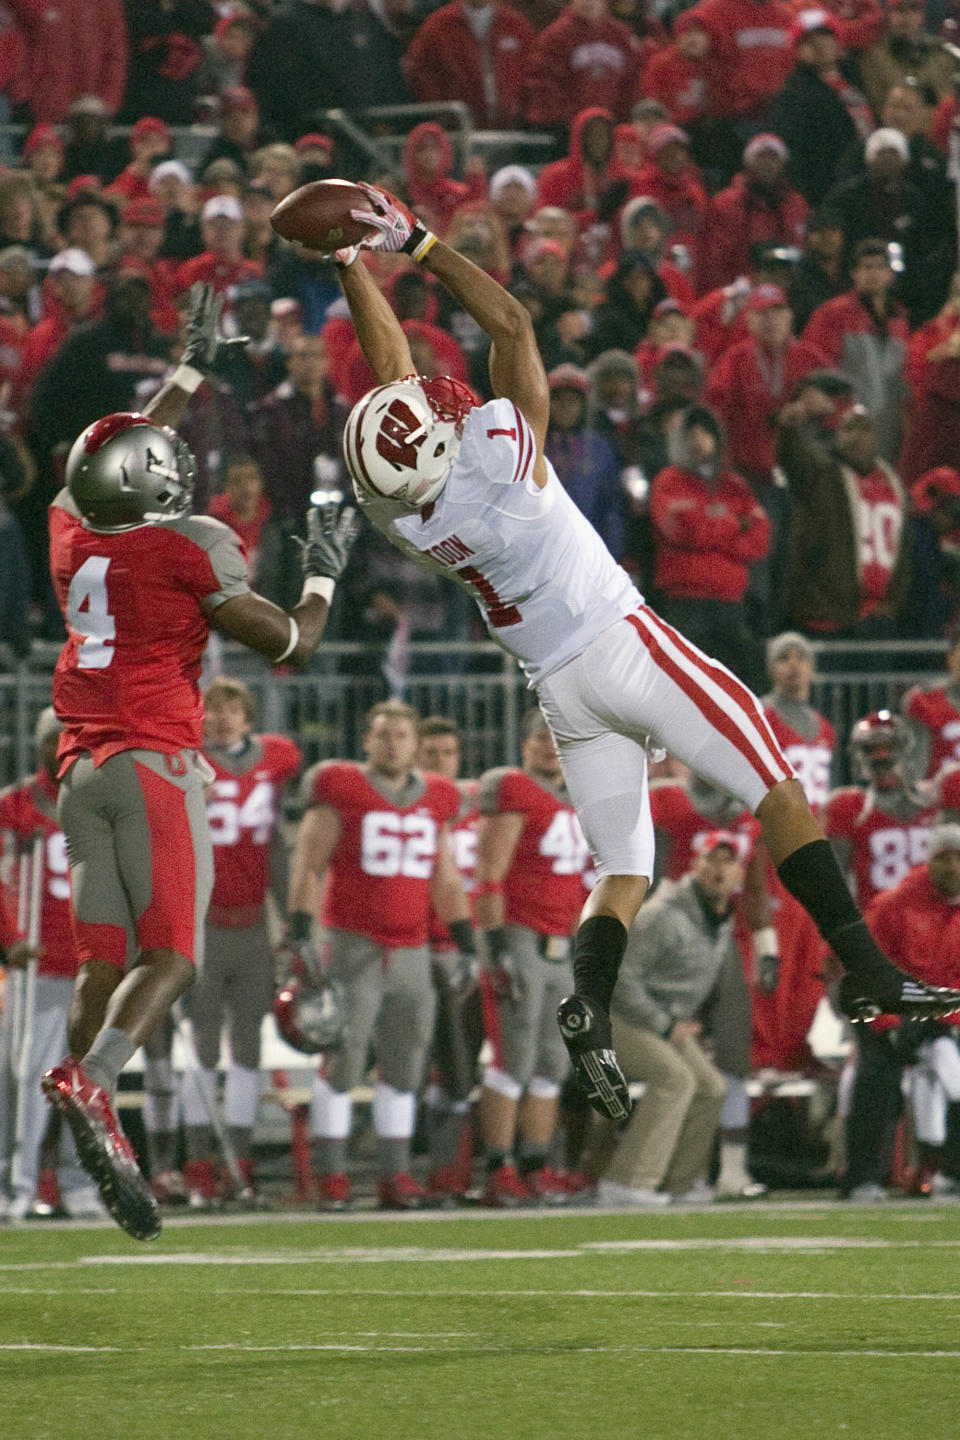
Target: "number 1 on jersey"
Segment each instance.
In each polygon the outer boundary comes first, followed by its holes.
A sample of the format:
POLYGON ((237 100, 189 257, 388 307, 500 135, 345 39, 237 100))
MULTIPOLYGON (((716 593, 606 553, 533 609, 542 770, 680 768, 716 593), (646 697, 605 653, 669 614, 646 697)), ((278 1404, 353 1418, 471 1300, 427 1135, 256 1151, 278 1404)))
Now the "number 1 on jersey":
POLYGON ((91 556, 78 568, 71 581, 67 598, 67 618, 70 628, 80 639, 77 655, 78 667, 85 669, 104 669, 110 665, 114 657, 113 643, 116 636, 116 620, 109 612, 106 585, 106 575, 111 562, 107 557, 91 556))

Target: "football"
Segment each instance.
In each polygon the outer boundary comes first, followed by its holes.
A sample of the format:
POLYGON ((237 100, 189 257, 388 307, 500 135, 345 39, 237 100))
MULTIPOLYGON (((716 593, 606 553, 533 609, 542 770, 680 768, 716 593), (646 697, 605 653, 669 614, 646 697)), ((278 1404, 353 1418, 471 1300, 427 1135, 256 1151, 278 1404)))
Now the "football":
POLYGON ((315 251, 329 253, 346 246, 357 244, 371 233, 370 229, 352 218, 351 209, 370 209, 372 202, 356 184, 340 179, 313 181, 300 187, 284 198, 270 214, 271 225, 281 237, 315 251))

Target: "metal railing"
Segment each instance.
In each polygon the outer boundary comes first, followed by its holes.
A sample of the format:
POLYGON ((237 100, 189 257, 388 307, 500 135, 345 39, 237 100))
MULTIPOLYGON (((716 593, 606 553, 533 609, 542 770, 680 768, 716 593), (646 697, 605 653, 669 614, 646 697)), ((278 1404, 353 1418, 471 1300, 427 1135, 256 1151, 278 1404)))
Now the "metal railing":
MULTIPOLYGON (((296 674, 276 674, 265 661, 233 643, 217 647, 213 668, 245 681, 257 696, 259 729, 288 735, 300 745, 306 765, 327 758, 357 758, 362 752, 363 717, 372 704, 397 693, 422 715, 441 714, 457 721, 464 734, 464 773, 475 775, 492 766, 518 762, 522 716, 534 699, 517 664, 493 643, 412 643, 403 684, 387 679, 384 648, 332 642, 324 644, 306 669, 296 674)), ((862 645, 816 644, 817 670, 812 701, 835 725, 838 739, 838 779, 847 779, 845 739, 856 720, 873 709, 898 708, 903 695, 912 684, 927 683, 942 673, 945 644, 940 641, 862 645)), ((29 665, 0 676, 0 784, 10 784, 28 772, 34 763, 33 730, 39 712, 50 703, 52 670, 59 647, 53 645, 36 646, 29 665)))

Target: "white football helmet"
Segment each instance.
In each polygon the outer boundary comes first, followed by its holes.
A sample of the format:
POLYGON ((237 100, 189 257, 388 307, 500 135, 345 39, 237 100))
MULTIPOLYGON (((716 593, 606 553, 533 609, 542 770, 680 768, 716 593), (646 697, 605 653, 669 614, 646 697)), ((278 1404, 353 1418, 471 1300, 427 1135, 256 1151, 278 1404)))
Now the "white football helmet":
POLYGON ((412 375, 369 391, 352 409, 346 423, 343 442, 344 457, 358 500, 389 499, 419 509, 436 499, 448 478, 460 445, 464 420, 475 403, 469 388, 447 376, 433 379, 412 375))

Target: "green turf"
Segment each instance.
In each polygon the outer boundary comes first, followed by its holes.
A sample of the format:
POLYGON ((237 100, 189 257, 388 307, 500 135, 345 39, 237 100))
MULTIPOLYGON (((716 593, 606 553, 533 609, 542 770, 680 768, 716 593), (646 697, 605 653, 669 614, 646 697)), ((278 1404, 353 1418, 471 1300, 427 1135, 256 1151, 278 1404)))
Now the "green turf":
POLYGON ((113 1228, 0 1230, 0 1437, 7 1440, 362 1440, 701 1440, 818 1440, 822 1438, 954 1440, 960 1431, 956 1381, 960 1354, 960 1207, 894 1206, 869 1210, 836 1207, 690 1211, 651 1216, 558 1215, 382 1221, 341 1219, 169 1225, 155 1246, 138 1246, 113 1228))

